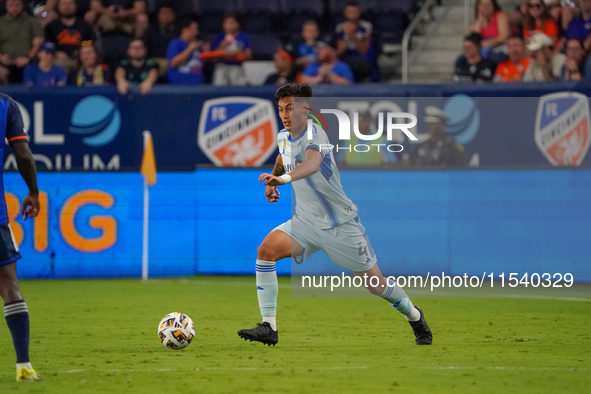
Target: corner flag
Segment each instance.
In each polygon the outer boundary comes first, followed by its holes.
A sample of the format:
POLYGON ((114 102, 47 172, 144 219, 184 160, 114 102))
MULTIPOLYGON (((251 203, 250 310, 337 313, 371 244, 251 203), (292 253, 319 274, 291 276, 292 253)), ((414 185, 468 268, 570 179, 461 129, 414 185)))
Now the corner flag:
POLYGON ((142 161, 140 170, 147 184, 151 186, 156 183, 156 167, 154 151, 153 142, 152 137, 150 132, 146 130, 143 133, 144 141, 142 161))
POLYGON ((143 242, 142 265, 142 278, 145 282, 148 278, 148 268, 149 224, 149 186, 156 184, 156 167, 153 143, 151 133, 147 130, 143 132, 143 155, 140 170, 141 173, 144 178, 144 205, 143 228, 143 242))

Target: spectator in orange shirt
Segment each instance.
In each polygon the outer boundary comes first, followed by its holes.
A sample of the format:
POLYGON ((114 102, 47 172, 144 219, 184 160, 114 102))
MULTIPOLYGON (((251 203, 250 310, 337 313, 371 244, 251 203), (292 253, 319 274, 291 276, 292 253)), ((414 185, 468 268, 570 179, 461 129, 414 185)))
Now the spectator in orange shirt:
POLYGON ((549 11, 543 0, 529 0, 528 5, 527 3, 528 11, 524 22, 523 31, 523 35, 528 43, 529 42, 529 38, 536 33, 543 33, 551 39, 556 49, 556 47, 560 38, 560 34, 558 26, 549 13, 549 11))
POLYGON ((509 59, 499 64, 496 69, 494 78, 494 82, 512 82, 521 81, 524 74, 532 60, 531 58, 526 56, 526 50, 524 40, 520 35, 511 35, 507 41, 508 53, 509 59))

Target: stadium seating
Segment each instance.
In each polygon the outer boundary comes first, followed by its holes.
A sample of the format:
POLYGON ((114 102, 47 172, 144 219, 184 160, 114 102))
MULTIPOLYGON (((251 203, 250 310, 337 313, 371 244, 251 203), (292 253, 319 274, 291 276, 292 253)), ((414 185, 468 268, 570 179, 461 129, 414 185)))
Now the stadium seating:
POLYGON ((371 18, 373 22, 377 40, 379 44, 383 44, 400 43, 408 23, 408 12, 416 6, 416 0, 400 0, 396 1, 386 0, 377 0, 371 18))
POLYGON ((131 39, 128 35, 116 33, 112 34, 104 34, 99 37, 97 45, 105 63, 114 69, 121 59, 122 59, 126 56, 127 48, 131 39))
POLYGON ((206 35, 212 35, 221 31, 221 24, 224 15, 230 12, 238 12, 238 5, 236 0, 197 0, 195 4, 195 15, 198 19, 201 32, 206 35))
POLYGON ((297 34, 301 31, 302 24, 307 20, 312 19, 320 19, 323 15, 323 5, 321 1, 315 0, 299 0, 293 1, 283 0, 282 4, 283 16, 281 20, 280 30, 290 35, 297 34))
POLYGON ((282 46, 282 43, 280 39, 272 35, 266 34, 250 34, 250 36, 253 48, 253 60, 272 60, 275 53, 278 48, 282 46))
POLYGON ((239 4, 239 11, 241 15, 241 24, 243 30, 249 33, 267 33, 271 31, 274 25, 275 21, 279 14, 280 7, 279 6, 278 0, 242 0, 239 4))

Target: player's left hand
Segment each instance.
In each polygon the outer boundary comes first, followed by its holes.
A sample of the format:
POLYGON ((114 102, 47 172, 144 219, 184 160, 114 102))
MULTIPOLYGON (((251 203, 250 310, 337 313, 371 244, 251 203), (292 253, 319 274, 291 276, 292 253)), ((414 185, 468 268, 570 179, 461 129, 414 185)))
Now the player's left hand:
POLYGON ((29 217, 33 217, 33 218, 37 216, 40 210, 40 205, 38 195, 33 195, 29 193, 23 200, 23 205, 21 211, 21 215, 23 213, 25 221, 29 217))
POLYGON ((265 196, 269 202, 276 202, 279 200, 280 196, 279 189, 278 191, 277 187, 271 186, 267 186, 265 192, 265 196))
POLYGON ((275 176, 271 174, 264 173, 259 176, 259 182, 264 182, 264 185, 269 186, 276 186, 283 185, 284 183, 283 179, 279 177, 275 176))

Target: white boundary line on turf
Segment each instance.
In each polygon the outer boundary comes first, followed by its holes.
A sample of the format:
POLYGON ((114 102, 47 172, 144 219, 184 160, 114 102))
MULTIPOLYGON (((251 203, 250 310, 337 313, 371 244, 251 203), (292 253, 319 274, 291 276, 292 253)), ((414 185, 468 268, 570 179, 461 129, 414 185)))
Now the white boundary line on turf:
MULTIPOLYGON (((281 370, 362 370, 371 369, 366 366, 337 366, 333 367, 316 367, 294 368, 279 367, 261 368, 255 367, 229 368, 209 367, 211 368, 178 369, 109 369, 98 372, 113 373, 130 373, 137 372, 141 373, 162 372, 188 372, 193 371, 197 372, 216 371, 258 371, 281 370)), ((510 370, 553 371, 590 371, 588 367, 583 368, 571 367, 519 367, 497 366, 445 366, 419 367, 397 366, 396 368, 422 369, 429 370, 510 370)), ((89 371, 84 369, 74 369, 70 370, 63 370, 54 372, 48 371, 44 371, 50 375, 54 373, 61 374, 68 374, 83 373, 89 371)), ((13 373, 3 372, 0 374, 6 375, 13 373)), ((92 371, 97 373, 97 369, 92 371)))

